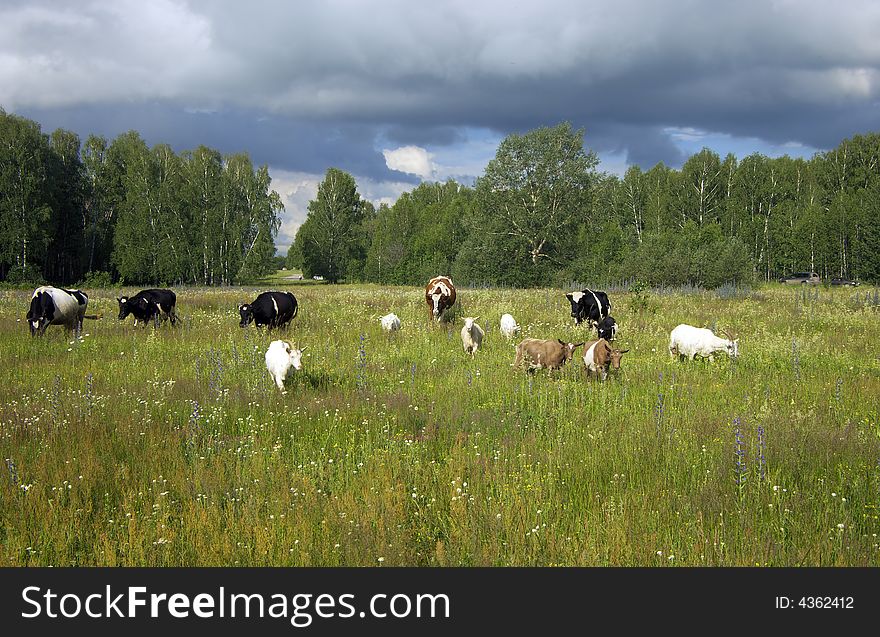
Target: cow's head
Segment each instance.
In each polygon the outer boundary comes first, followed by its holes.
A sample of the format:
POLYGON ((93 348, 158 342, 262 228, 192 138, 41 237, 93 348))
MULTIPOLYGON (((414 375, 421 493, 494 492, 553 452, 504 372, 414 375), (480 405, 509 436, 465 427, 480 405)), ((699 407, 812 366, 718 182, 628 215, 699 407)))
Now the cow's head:
POLYGON ((440 316, 447 306, 449 295, 449 291, 445 286, 438 284, 429 293, 429 297, 432 308, 432 314, 434 318, 439 320, 440 316))
POLYGON ((576 324, 580 324, 583 319, 583 309, 580 302, 584 295, 584 292, 570 292, 565 295, 571 305, 571 315, 574 319, 576 324))
POLYGON ((49 324, 49 320, 45 317, 39 317, 39 319, 30 321, 29 324, 32 337, 33 336, 43 336, 49 324))
POLYGON ((615 339, 617 328, 616 321, 611 317, 607 317, 597 325, 598 338, 612 341, 615 339))
POLYGON ((242 304, 238 307, 241 318, 240 327, 245 328, 253 319, 253 310, 250 304, 242 304))
POLYGON ((51 321, 46 315, 45 309, 43 305, 44 299, 44 293, 38 293, 32 299, 31 304, 27 313, 26 318, 29 328, 31 336, 42 336, 51 321))
POLYGON ((31 336, 42 336, 47 328, 50 321, 46 316, 35 316, 33 312, 29 310, 26 316, 31 336))
POLYGON ((119 311, 118 320, 124 320, 132 310, 129 304, 129 299, 124 296, 119 298, 118 296, 117 301, 119 305, 119 311))

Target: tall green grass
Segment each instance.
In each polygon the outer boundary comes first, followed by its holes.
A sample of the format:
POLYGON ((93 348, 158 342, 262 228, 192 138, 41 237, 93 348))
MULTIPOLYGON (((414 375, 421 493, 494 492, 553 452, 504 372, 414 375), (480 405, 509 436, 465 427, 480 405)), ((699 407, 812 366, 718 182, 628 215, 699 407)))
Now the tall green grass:
POLYGON ((238 328, 237 304, 255 297, 255 288, 177 289, 181 327, 144 328, 117 321, 113 290, 88 290, 102 321, 87 322, 81 342, 52 326, 44 339, 31 339, 24 321, 29 292, 0 291, 0 507, 0 560, 6 565, 877 565, 880 560, 880 315, 864 291, 824 290, 808 295, 778 285, 734 296, 690 291, 612 296, 620 343, 630 348, 621 373, 604 383, 587 379, 580 359, 558 373, 513 371, 514 345, 501 337, 497 320, 511 311, 529 337, 585 340, 585 328, 573 326, 562 290, 459 290, 458 318, 450 325, 429 325, 421 289, 404 287, 297 285, 300 314, 281 336, 238 328), (740 359, 685 363, 671 360, 666 349, 670 329, 682 322, 739 332, 740 359), (307 347, 303 372, 291 372, 285 396, 275 389, 262 360, 269 340, 280 337, 307 347), (487 336, 473 361, 460 347, 460 317, 479 315, 487 336), (377 318, 392 310, 403 319, 403 331, 383 334, 377 318))

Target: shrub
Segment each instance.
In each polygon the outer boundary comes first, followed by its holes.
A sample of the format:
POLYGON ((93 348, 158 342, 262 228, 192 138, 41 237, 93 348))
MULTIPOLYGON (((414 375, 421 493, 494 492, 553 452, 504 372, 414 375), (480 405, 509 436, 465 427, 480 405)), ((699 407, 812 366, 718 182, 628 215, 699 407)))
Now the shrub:
POLYGON ((77 287, 88 288, 110 288, 113 284, 112 278, 109 272, 103 271, 94 271, 86 273, 82 280, 77 283, 77 287))
POLYGON ((27 286, 31 285, 36 286, 44 284, 45 282, 40 272, 32 265, 21 266, 15 265, 9 271, 6 279, 6 283, 12 286, 27 286))

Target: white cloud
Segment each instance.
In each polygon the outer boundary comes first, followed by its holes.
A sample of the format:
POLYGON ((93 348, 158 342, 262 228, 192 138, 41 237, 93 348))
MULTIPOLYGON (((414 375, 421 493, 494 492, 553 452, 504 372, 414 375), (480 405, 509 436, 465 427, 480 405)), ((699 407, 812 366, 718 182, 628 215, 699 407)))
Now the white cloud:
POLYGON ((666 127, 664 130, 672 139, 677 141, 694 142, 702 140, 706 137, 706 131, 699 130, 693 127, 666 127))
POLYGON ((292 243, 299 228, 306 219, 308 211, 308 202, 316 197, 318 185, 324 176, 315 174, 299 173, 270 168, 270 173, 272 180, 271 188, 278 193, 284 206, 284 210, 281 214, 281 227, 276 238, 276 248, 284 254, 292 243))
POLYGON ((0 8, 0 103, 14 108, 19 105, 58 106, 106 101, 195 97, 199 85, 216 77, 217 65, 223 63, 224 53, 212 49, 211 22, 175 0, 156 0, 144 3, 137 0, 120 0, 111 3, 63 4, 51 8, 34 6, 0 8))
POLYGON ((434 177, 436 168, 432 161, 433 155, 423 148, 416 146, 405 146, 393 150, 387 149, 383 149, 382 151, 386 164, 389 169, 416 175, 426 180, 434 177))

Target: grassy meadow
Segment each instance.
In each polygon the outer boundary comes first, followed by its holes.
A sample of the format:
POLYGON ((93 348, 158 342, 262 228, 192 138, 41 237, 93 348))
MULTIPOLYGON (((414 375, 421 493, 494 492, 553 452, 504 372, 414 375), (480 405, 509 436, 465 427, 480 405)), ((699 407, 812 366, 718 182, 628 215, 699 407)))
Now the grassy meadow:
POLYGON ((300 301, 300 313, 282 337, 238 327, 237 303, 253 300, 258 288, 176 288, 182 325, 140 328, 117 320, 116 289, 90 290, 90 311, 103 312, 103 320, 87 321, 81 342, 52 325, 43 339, 31 339, 24 319, 31 291, 0 291, 0 565, 218 565, 437 565, 770 565, 878 566, 880 557, 880 311, 874 289, 805 289, 773 285, 746 292, 651 291, 638 295, 610 290, 620 347, 629 347, 621 373, 604 383, 586 379, 580 356, 559 373, 512 371, 514 348, 497 330, 500 314, 511 311, 523 328, 522 336, 584 340, 586 328, 573 326, 562 290, 460 289, 454 323, 431 327, 419 287, 288 285, 300 301), (738 332, 740 359, 689 363, 672 361, 666 351, 670 329, 682 322, 738 332), (262 359, 269 341, 280 337, 306 347, 303 372, 291 372, 284 396, 273 385, 262 359), (462 351, 459 331, 465 315, 479 315, 487 336, 474 361, 462 351), (403 331, 385 335, 377 319, 392 310, 402 318, 403 331))

